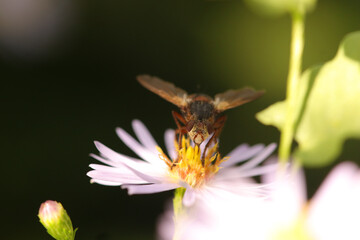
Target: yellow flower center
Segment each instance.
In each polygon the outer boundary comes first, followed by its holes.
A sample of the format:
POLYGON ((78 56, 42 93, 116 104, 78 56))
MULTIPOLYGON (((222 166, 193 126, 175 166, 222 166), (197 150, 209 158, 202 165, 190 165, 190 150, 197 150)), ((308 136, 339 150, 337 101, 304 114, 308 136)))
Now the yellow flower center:
POLYGON ((181 147, 180 149, 176 141, 174 142, 177 154, 177 158, 172 161, 167 158, 167 157, 159 147, 158 150, 160 153, 160 157, 169 167, 169 172, 171 177, 176 181, 180 180, 184 181, 192 187, 195 188, 201 187, 204 183, 211 179, 220 169, 219 164, 228 159, 227 157, 221 159, 219 152, 217 151, 218 147, 217 143, 212 147, 207 149, 206 154, 202 154, 198 146, 192 147, 188 138, 183 137, 181 143, 181 147))

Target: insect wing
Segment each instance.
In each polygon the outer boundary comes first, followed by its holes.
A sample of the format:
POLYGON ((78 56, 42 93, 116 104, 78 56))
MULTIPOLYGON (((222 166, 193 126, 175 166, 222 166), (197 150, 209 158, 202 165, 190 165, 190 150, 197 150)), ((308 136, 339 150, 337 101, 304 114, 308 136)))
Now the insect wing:
POLYGON ((229 90, 223 93, 222 93, 215 95, 214 102, 215 109, 221 112, 241 105, 254 100, 258 98, 264 94, 264 91, 257 91, 251 88, 248 87, 236 90, 229 90))
POLYGON ((137 79, 141 85, 156 94, 168 101, 178 106, 178 107, 182 107, 186 105, 187 92, 182 89, 177 87, 173 84, 169 82, 159 79, 159 78, 147 75, 139 75, 141 76, 137 76, 137 79))

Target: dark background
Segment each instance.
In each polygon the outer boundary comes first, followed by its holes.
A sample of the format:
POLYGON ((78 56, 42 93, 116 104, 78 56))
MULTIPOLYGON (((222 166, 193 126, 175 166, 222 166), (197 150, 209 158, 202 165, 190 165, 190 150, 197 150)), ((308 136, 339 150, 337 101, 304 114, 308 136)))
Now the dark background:
MULTIPOLYGON (((115 127, 120 126, 132 134, 131 121, 136 118, 144 122, 162 147, 165 129, 175 127, 170 113, 176 107, 143 88, 135 80, 136 75, 146 73, 158 76, 179 86, 191 93, 202 92, 213 95, 231 88, 238 88, 248 85, 268 91, 261 99, 227 112, 228 119, 221 138, 221 152, 225 154, 238 145, 245 142, 250 144, 278 142, 279 134, 275 128, 261 125, 253 115, 276 101, 284 99, 288 64, 290 33, 290 20, 288 16, 273 18, 260 17, 252 12, 242 1, 148 0, 94 1, 62 1, 62 5, 51 6, 50 1, 36 0, 43 12, 31 13, 32 8, 25 7, 12 15, 11 10, 0 11, 1 145, 1 239, 51 239, 37 219, 39 204, 48 199, 60 201, 71 215, 74 226, 79 227, 76 239, 154 239, 156 220, 163 210, 165 202, 172 197, 172 192, 150 195, 128 196, 126 192, 118 187, 108 187, 90 183, 85 173, 90 170, 88 165, 97 161, 89 157, 89 153, 97 153, 92 140, 98 140, 117 151, 134 156, 116 136, 115 127), (45 10, 41 5, 47 3, 45 10)), ((339 43, 345 34, 360 29, 359 1, 319 1, 315 12, 308 14, 303 68, 329 60, 335 55, 339 43)), ((331 166, 320 169, 307 169, 310 195, 316 189, 331 166)), ((358 148, 360 141, 352 140, 346 142, 343 155, 337 160, 360 160, 358 148)))

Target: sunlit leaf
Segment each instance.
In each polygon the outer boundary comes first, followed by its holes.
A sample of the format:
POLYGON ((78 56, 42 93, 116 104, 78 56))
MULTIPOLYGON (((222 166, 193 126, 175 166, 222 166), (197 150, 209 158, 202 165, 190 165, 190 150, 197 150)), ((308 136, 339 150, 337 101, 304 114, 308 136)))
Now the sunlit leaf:
MULTIPOLYGON (((355 137, 360 137, 360 36, 360 32, 356 32, 348 35, 342 43, 336 56, 333 60, 323 65, 320 70, 315 79, 313 88, 311 90, 304 114, 299 125, 296 138, 299 143, 299 148, 296 155, 305 161, 303 162, 310 165, 326 164, 340 154, 343 142, 348 138, 355 137)), ((310 76, 308 81, 312 80, 310 76)))
MULTIPOLYGON (((341 44, 337 54, 334 59, 320 66, 311 68, 302 75, 298 93, 295 114, 297 121, 295 138, 300 145, 294 154, 306 165, 324 165, 329 163, 339 155, 342 149, 343 142, 349 138, 360 138, 360 31, 347 35, 341 44), (303 99, 305 104, 301 105, 303 99)), ((257 117, 262 123, 275 126, 281 130, 285 117, 285 102, 280 102, 274 104, 258 114, 257 117)))
MULTIPOLYGON (((322 66, 316 66, 304 72, 301 79, 299 87, 297 91, 295 109, 292 109, 293 113, 293 117, 297 120, 300 119, 303 113, 305 104, 304 103, 308 97, 309 93, 309 89, 311 89, 315 77, 319 71, 322 66)), ((261 122, 266 125, 272 125, 276 127, 281 131, 284 125, 286 116, 286 101, 280 101, 271 105, 267 108, 260 112, 256 114, 256 118, 261 122)), ((297 127, 298 121, 295 121, 295 128, 297 127)))
POLYGON ((274 16, 279 15, 286 13, 297 12, 306 13, 304 12, 310 11, 314 8, 316 4, 316 0, 245 0, 246 3, 255 11, 261 14, 266 15, 274 16))
POLYGON ((280 101, 282 102, 277 102, 269 106, 269 107, 262 111, 256 114, 256 118, 262 123, 266 125, 272 125, 276 127, 281 131, 285 121, 286 105, 285 101, 280 101))

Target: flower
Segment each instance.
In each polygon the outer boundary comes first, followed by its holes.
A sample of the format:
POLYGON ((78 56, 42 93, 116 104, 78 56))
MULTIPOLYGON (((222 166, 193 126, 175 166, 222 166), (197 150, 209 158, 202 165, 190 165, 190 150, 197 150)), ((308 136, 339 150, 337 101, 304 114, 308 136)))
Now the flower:
MULTIPOLYGON (((307 200, 305 178, 301 169, 295 172, 289 173, 288 177, 281 176, 278 180, 278 182, 270 192, 270 200, 271 202, 268 216, 268 220, 272 222, 273 226, 271 232, 272 239, 303 239, 305 240, 360 239, 360 233, 358 230, 358 224, 360 220, 360 209, 359 205, 360 199, 360 170, 354 163, 348 162, 343 162, 335 167, 328 175, 315 194, 309 201, 307 200), (276 213, 276 217, 270 217, 276 213)), ((273 181, 274 177, 270 175, 265 181, 273 181)))
POLYGON ((42 224, 47 230, 49 234, 53 237, 58 240, 72 240, 75 238, 75 234, 76 230, 74 230, 71 222, 70 218, 63 207, 62 204, 52 200, 48 200, 41 204, 38 215, 39 219, 42 224))
POLYGON ((306 226, 310 234, 316 239, 322 240, 343 239, 351 240, 360 239, 360 234, 358 226, 360 219, 360 209, 359 205, 360 199, 360 169, 353 163, 349 162, 345 162, 340 164, 333 169, 309 204, 309 206, 305 205, 305 210, 307 210, 307 215, 306 226))
MULTIPOLYGON (((331 240, 344 239, 351 240, 360 239, 358 224, 360 220, 360 170, 354 163, 344 162, 335 167, 326 178, 312 199, 307 200, 305 178, 301 169, 295 170, 290 168, 285 173, 281 173, 265 175, 264 183, 268 184, 269 190, 268 199, 231 199, 217 198, 212 201, 199 201, 185 214, 177 222, 178 239, 190 240, 195 239, 243 239, 266 240, 331 240)), ((174 225, 169 217, 173 214, 169 209, 161 218, 158 225, 158 233, 161 240, 171 239, 174 231, 174 225)))
POLYGON ((165 240, 175 239, 180 240, 213 240, 224 239, 229 240, 238 239, 265 240, 264 233, 261 228, 265 219, 260 218, 263 210, 267 209, 263 199, 259 198, 244 198, 235 196, 231 198, 224 198, 220 195, 213 198, 203 198, 198 200, 189 208, 174 220, 174 212, 172 206, 168 205, 164 214, 159 219, 157 226, 158 240, 165 240))
POLYGON ((183 204, 187 206, 192 205, 199 196, 212 195, 218 194, 231 196, 235 195, 263 197, 264 193, 262 187, 250 178, 253 176, 260 175, 276 169, 276 164, 264 166, 257 166, 274 151, 277 145, 271 144, 266 147, 262 144, 258 144, 251 147, 246 144, 242 144, 229 153, 226 158, 221 158, 217 150, 217 144, 210 146, 204 155, 203 163, 200 156, 204 151, 205 141, 199 148, 184 137, 181 142, 182 147, 178 148, 175 138, 175 130, 169 130, 165 131, 165 143, 168 155, 160 149, 147 128, 138 120, 134 120, 132 124, 135 133, 139 141, 137 141, 121 128, 116 129, 118 136, 128 147, 138 155, 141 159, 130 157, 114 151, 99 142, 95 141, 95 145, 100 152, 100 156, 92 154, 90 156, 107 165, 89 164, 92 169, 86 174, 91 178, 91 182, 105 185, 118 186, 127 189, 129 194, 148 194, 170 190, 181 187, 186 188, 183 200, 183 204), (238 167, 237 164, 248 159, 252 159, 238 167))

